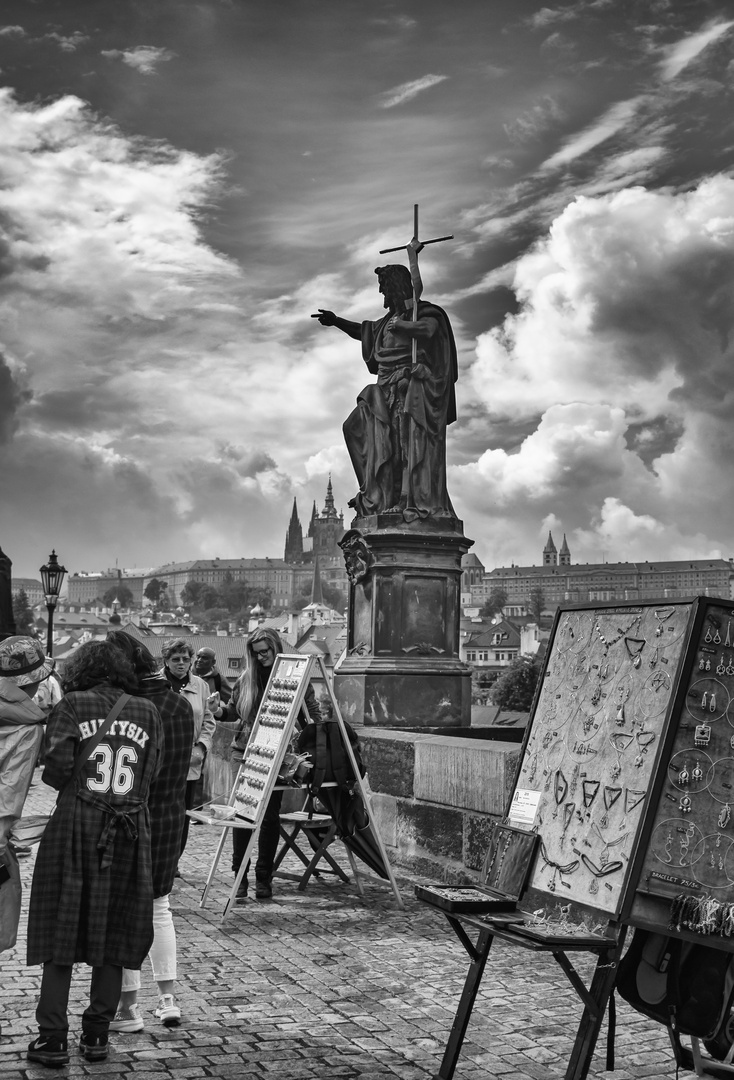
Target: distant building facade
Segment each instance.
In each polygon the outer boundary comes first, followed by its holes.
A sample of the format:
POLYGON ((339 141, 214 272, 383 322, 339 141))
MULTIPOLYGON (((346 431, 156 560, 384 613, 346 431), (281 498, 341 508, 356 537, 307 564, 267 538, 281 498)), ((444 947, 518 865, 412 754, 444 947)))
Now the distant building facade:
POLYGON ((25 593, 30 607, 45 603, 45 596, 41 580, 25 578, 19 578, 13 577, 11 583, 11 592, 15 597, 22 589, 25 593))
POLYGON ((734 568, 728 559, 715 559, 581 564, 573 564, 565 535, 559 552, 550 533, 542 554, 542 565, 501 567, 484 574, 481 584, 471 588, 472 603, 481 606, 494 589, 501 588, 508 594, 504 614, 518 614, 523 609, 527 611, 531 592, 540 588, 543 594, 545 612, 552 613, 562 604, 612 601, 640 601, 654 599, 685 599, 698 595, 731 598, 734 568))
POLYGON ((67 579, 68 603, 72 606, 89 606, 97 602, 101 603, 103 595, 110 589, 124 585, 132 593, 134 606, 142 606, 145 586, 153 575, 150 569, 115 569, 97 572, 79 572, 70 574, 67 579))

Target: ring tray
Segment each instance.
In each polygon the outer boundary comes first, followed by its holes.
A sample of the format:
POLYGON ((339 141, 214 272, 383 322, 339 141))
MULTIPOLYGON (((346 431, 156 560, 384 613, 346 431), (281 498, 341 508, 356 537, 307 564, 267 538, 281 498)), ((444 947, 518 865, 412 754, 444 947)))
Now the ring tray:
POLYGON ((456 886, 437 884, 415 887, 416 898, 446 912, 482 914, 514 912, 527 886, 538 843, 538 835, 512 826, 495 824, 492 829, 479 885, 456 886))

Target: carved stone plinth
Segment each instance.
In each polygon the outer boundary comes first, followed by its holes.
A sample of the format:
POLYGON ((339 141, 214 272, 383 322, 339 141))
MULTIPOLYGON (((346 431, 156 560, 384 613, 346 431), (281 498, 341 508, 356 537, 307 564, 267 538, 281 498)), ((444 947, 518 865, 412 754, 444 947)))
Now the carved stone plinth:
POLYGON ((470 668, 459 660, 461 559, 473 542, 463 535, 462 523, 453 518, 407 524, 392 514, 355 519, 354 526, 341 541, 350 582, 347 653, 334 672, 334 690, 344 717, 353 723, 395 728, 468 726, 470 722, 471 684, 470 668))

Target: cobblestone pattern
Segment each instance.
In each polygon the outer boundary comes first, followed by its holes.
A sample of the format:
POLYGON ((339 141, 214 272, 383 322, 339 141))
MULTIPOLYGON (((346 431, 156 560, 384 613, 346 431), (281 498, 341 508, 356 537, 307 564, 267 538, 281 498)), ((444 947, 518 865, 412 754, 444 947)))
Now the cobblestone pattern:
MULTIPOLYGON (((108 1080, 135 1074, 162 1080, 195 1080, 200 1077, 323 1080, 324 1076, 349 1080, 429 1080, 438 1073, 469 961, 444 918, 413 898, 413 881, 399 880, 407 911, 401 913, 388 886, 368 880, 364 902, 352 887, 325 876, 298 893, 295 881, 276 878, 273 901, 247 900, 222 923, 221 915, 231 881, 227 844, 206 910, 198 906, 219 833, 203 826, 193 828, 172 898, 178 938, 181 1027, 167 1030, 153 1017, 158 994, 147 964, 139 999, 147 1029, 138 1035, 112 1034, 110 1059, 102 1064, 87 1064, 73 1050, 88 989, 88 968, 75 971, 70 1002, 70 1046, 72 1062, 60 1075, 102 1074, 108 1080)), ((455 1076, 457 1080, 548 1080, 563 1077, 581 1012, 579 1000, 553 958, 494 943, 455 1076)), ((25 923, 34 856, 21 860, 25 900, 18 946, 0 957, 0 1080, 49 1076, 49 1070, 25 1062, 25 1048, 35 1033, 35 1005, 41 969, 25 967, 25 923)), ((618 1003, 617 1070, 604 1073, 605 1026, 590 1075, 618 1080, 675 1077, 675 1069, 664 1029, 618 1003)), ((25 813, 43 813, 52 801, 37 772, 25 813)), ((594 960, 584 954, 577 959, 578 970, 588 979, 594 960)), ((284 866, 294 871, 298 865, 290 855, 284 866)))

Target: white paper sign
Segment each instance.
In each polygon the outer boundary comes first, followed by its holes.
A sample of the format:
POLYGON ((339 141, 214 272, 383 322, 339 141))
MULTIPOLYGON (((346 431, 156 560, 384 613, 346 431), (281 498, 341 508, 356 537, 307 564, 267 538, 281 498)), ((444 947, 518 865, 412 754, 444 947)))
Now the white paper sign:
POLYGON ((510 824, 517 826, 527 826, 531 827, 535 824, 535 820, 541 795, 540 791, 518 788, 514 793, 508 816, 510 824))

